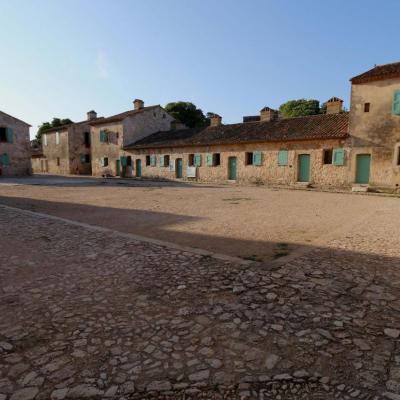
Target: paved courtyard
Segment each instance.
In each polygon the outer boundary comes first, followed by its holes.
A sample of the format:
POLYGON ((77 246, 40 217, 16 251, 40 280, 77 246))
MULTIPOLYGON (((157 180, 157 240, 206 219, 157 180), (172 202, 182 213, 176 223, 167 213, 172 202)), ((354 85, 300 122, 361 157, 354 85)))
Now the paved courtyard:
MULTIPOLYGON (((324 246, 310 245, 306 252, 290 259, 248 264, 224 260, 136 239, 128 235, 0 206, 0 400, 105 398, 110 399, 141 399, 149 397, 178 398, 365 399, 400 399, 400 229, 397 204, 391 207, 383 206, 330 239, 324 246)), ((349 205, 353 196, 347 196, 349 205)))

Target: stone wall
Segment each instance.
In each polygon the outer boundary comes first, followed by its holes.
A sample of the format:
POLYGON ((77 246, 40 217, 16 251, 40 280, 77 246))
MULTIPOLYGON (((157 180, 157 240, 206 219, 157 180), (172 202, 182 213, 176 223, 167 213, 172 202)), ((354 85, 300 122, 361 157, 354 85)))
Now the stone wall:
POLYGON ((392 107, 393 97, 395 90, 400 90, 400 78, 391 79, 352 85, 350 121, 350 131, 352 138, 353 156, 350 165, 350 175, 355 178, 356 170, 356 154, 371 154, 371 166, 370 181, 371 185, 380 186, 391 186, 400 185, 400 167, 397 163, 398 151, 400 144, 400 116, 392 114, 392 107), (365 103, 370 103, 369 112, 364 112, 364 107, 365 103))
POLYGON ((298 154, 310 154, 310 183, 323 186, 346 186, 351 184, 351 178, 349 171, 350 150, 347 141, 333 140, 324 141, 306 141, 271 143, 224 145, 159 149, 124 152, 125 155, 131 155, 133 166, 138 158, 142 160, 142 178, 154 178, 175 179, 175 172, 166 167, 160 167, 160 155, 170 155, 170 163, 174 165, 177 158, 183 158, 183 180, 192 180, 185 175, 189 160, 189 154, 202 154, 202 164, 197 170, 197 180, 205 182, 228 182, 228 157, 237 157, 237 183, 263 183, 289 185, 298 182, 298 154), (336 148, 345 148, 345 163, 342 167, 331 164, 324 165, 323 149, 334 149, 336 148), (262 166, 246 165, 246 152, 262 151, 262 166), (211 153, 220 153, 220 166, 206 166, 206 155, 211 153), (288 149, 288 166, 278 166, 278 152, 282 149, 288 149), (146 166, 146 155, 157 155, 157 167, 146 166))
POLYGON ((5 176, 22 175, 31 174, 30 148, 29 125, 4 113, 0 112, 0 127, 8 128, 12 128, 13 132, 13 139, 12 143, 4 142, 0 142, 0 155, 8 154, 9 162, 10 165, 0 165, 1 175, 5 176))
POLYGON ((90 126, 86 123, 81 123, 73 125, 69 129, 69 152, 70 174, 91 174, 91 145, 85 146, 85 132, 88 132, 90 138, 90 126), (81 155, 89 155, 90 161, 88 162, 82 162, 81 155))
POLYGON ((56 144, 56 132, 43 133, 42 140, 43 155, 47 162, 47 172, 51 174, 70 174, 69 147, 68 141, 69 139, 69 129, 64 129, 59 131, 59 142, 60 143, 56 144), (44 135, 47 137, 47 141, 45 140, 44 135))

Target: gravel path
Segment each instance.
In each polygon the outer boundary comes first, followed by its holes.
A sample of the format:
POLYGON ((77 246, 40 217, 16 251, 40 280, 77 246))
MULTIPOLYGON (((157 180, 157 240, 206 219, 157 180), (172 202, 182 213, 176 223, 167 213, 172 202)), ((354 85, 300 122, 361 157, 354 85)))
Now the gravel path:
POLYGON ((400 399, 400 357, 399 348, 400 322, 400 228, 397 210, 388 208, 361 222, 339 240, 332 240, 327 247, 316 247, 306 254, 287 262, 248 266, 237 264, 132 239, 126 236, 96 230, 0 206, 0 400, 61 399, 139 399, 154 397, 175 399, 202 398, 341 399, 400 399))

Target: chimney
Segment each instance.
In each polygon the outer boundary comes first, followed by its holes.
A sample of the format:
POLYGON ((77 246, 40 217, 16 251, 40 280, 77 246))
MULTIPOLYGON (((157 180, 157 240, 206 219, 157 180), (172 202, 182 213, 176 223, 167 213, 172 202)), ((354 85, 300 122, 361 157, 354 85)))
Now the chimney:
POLYGON ((210 115, 210 125, 211 127, 216 126, 220 126, 222 123, 222 117, 217 114, 214 113, 210 115))
POLYGON ((329 114, 337 114, 342 112, 343 100, 340 99, 336 97, 333 97, 329 99, 326 104, 326 113, 329 114))
POLYGON ((144 108, 144 104, 143 100, 139 99, 135 99, 133 102, 134 106, 134 110, 138 110, 144 108))
POLYGON ((97 118, 97 114, 94 110, 90 110, 92 111, 87 112, 87 119, 88 121, 93 120, 97 118))
POLYGON ((260 121, 272 121, 278 119, 278 111, 272 109, 268 107, 264 107, 260 112, 260 121))

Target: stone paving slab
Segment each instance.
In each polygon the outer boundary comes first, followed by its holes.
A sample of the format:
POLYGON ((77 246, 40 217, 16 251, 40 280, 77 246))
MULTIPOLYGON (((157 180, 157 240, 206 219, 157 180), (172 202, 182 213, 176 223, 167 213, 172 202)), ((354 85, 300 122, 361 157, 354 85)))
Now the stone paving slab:
POLYGON ((0 400, 59 399, 227 398, 320 399, 400 399, 400 356, 398 345, 400 330, 400 313, 399 232, 393 216, 384 216, 371 227, 370 221, 347 236, 331 243, 331 248, 317 248, 287 263, 264 265, 243 265, 99 230, 0 206, 0 400))

